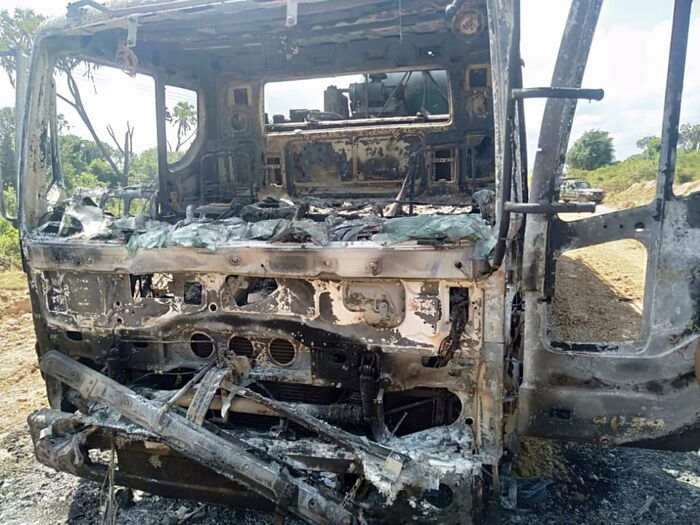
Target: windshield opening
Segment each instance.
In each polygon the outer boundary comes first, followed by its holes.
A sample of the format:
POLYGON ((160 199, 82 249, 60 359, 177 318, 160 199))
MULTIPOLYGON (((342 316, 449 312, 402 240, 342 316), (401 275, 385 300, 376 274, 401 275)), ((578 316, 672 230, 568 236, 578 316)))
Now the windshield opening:
POLYGON ((126 70, 83 58, 59 57, 47 78, 47 115, 53 114, 54 125, 46 127, 49 139, 46 190, 41 192, 35 220, 28 221, 36 235, 144 246, 178 243, 207 246, 239 241, 308 242, 322 246, 334 241, 447 242, 489 240, 494 217, 495 162, 490 66, 483 58, 448 69, 415 69, 339 75, 328 74, 303 80, 265 82, 266 77, 281 79, 292 72, 281 69, 250 78, 237 71, 198 69, 192 64, 166 67, 147 63, 147 53, 141 52, 126 70))
POLYGON ((266 83, 264 92, 266 130, 271 131, 281 131, 315 127, 331 128, 358 125, 370 125, 378 122, 389 123, 443 122, 449 121, 450 111, 448 78, 445 70, 425 70, 369 73, 266 83))

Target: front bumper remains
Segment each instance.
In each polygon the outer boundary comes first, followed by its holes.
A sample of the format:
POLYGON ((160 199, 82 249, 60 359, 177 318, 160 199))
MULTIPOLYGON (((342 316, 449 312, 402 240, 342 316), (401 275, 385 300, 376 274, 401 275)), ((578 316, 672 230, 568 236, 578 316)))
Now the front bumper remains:
POLYGON ((418 522, 425 523, 470 523, 476 509, 474 494, 481 491, 481 461, 472 452, 473 439, 470 428, 460 425, 438 427, 399 438, 389 438, 381 444, 342 430, 290 404, 273 400, 241 387, 237 394, 304 428, 316 436, 292 440, 251 432, 234 433, 209 421, 192 421, 182 410, 142 395, 56 351, 50 351, 41 360, 42 371, 78 391, 91 407, 87 412, 73 414, 47 409, 34 412, 28 419, 37 459, 48 466, 83 477, 103 481, 109 465, 99 461, 93 450, 116 450, 118 459, 114 472, 115 483, 169 496, 206 500, 254 510, 274 511, 281 515, 294 515, 310 523, 333 524, 418 522), (332 482, 333 475, 356 476, 355 490, 346 491, 332 482))

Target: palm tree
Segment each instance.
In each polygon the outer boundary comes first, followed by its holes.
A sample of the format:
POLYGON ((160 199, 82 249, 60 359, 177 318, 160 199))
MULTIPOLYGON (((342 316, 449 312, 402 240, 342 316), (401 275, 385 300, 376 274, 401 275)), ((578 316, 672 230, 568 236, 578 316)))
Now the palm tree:
POLYGON ((180 101, 174 106, 172 114, 173 118, 172 123, 177 129, 177 143, 175 149, 176 153, 182 146, 190 140, 196 131, 197 121, 197 113, 195 107, 188 102, 180 101), (191 134, 187 135, 191 130, 195 130, 191 134))

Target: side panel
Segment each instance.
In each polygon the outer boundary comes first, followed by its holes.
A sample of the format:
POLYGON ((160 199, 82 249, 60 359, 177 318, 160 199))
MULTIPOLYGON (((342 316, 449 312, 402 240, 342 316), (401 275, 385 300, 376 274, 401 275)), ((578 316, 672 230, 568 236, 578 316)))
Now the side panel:
MULTIPOLYGON (((695 381, 694 358, 699 332, 700 286, 700 194, 677 199, 671 191, 678 134, 678 123, 691 1, 679 0, 676 5, 670 55, 656 201, 643 207, 568 222, 530 215, 527 220, 525 264, 526 305, 524 377, 520 392, 519 428, 522 434, 616 444, 630 444, 678 449, 697 449, 700 426, 700 389, 695 381), (635 239, 645 247, 648 255, 641 335, 637 341, 621 343, 607 341, 582 343, 553 344, 550 335, 556 304, 552 303, 557 259, 567 250, 600 244, 620 239, 635 239)), ((535 165, 532 201, 555 198, 555 175, 562 170, 553 157, 535 165)), ((546 111, 539 145, 549 132, 546 111)), ((628 323, 629 319, 619 319, 620 324, 628 323)))

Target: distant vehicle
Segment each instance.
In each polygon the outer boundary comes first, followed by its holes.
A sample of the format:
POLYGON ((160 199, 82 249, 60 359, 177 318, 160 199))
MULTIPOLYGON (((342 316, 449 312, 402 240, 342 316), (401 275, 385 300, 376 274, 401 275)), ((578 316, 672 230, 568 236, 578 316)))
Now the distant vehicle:
POLYGON ((581 179, 569 178, 565 178, 562 182, 560 190, 560 199, 564 202, 576 201, 581 202, 593 202, 598 203, 602 202, 605 196, 604 190, 597 188, 593 188, 588 182, 581 179))

